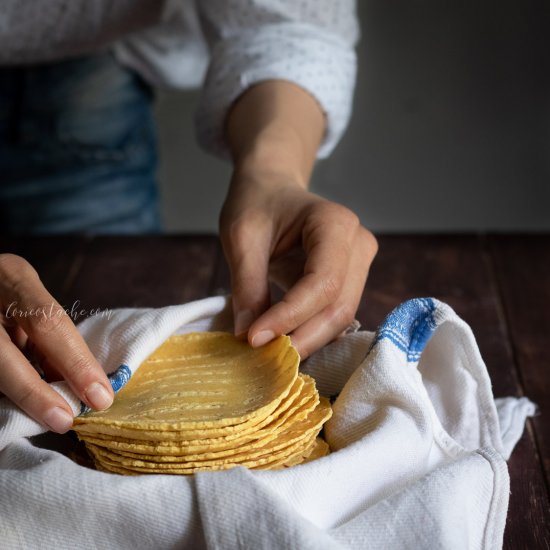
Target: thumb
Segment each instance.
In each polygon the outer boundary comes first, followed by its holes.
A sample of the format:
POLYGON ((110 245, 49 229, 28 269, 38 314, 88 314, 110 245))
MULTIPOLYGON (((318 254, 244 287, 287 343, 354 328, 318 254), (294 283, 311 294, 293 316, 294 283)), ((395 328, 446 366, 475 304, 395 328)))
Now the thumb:
POLYGON ((268 271, 271 243, 271 225, 264 220, 253 217, 248 219, 241 219, 231 224, 230 229, 221 235, 224 252, 229 266, 231 276, 232 298, 234 321, 234 331, 236 335, 241 335, 247 332, 252 323, 269 307, 270 299, 268 277, 268 271))

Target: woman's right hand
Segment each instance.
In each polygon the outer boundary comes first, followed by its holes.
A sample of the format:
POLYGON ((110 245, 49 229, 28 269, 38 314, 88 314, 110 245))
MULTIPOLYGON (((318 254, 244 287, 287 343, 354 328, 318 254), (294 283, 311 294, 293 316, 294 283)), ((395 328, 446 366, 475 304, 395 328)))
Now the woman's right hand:
POLYGON ((100 410, 107 408, 112 404, 114 394, 107 376, 87 346, 84 340, 65 311, 44 287, 36 271, 24 258, 11 254, 0 254, 0 391, 33 418, 53 431, 63 433, 71 428, 73 421, 73 413, 69 404, 43 380, 30 363, 24 352, 31 350, 39 360, 47 380, 65 380, 80 399, 93 409, 100 410))

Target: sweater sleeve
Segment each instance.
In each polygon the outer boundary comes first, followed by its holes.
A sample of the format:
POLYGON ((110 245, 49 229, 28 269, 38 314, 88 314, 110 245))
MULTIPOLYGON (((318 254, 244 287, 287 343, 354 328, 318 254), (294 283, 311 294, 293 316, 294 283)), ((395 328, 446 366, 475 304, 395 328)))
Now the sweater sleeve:
POLYGON ((229 152, 223 136, 224 120, 233 102, 248 88, 256 83, 271 79, 287 80, 303 88, 316 99, 326 116, 326 131, 318 153, 319 159, 328 156, 340 139, 349 121, 356 73, 356 57, 354 48, 359 34, 354 0, 202 0, 197 3, 203 31, 210 46, 210 61, 195 119, 198 140, 202 147, 220 156, 229 157, 229 152))

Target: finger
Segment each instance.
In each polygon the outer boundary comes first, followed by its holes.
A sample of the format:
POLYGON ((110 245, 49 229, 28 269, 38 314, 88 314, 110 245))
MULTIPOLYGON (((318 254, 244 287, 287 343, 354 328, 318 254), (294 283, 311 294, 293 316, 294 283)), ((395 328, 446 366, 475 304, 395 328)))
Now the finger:
POLYGON ((343 292, 338 301, 330 305, 317 315, 302 325, 290 335, 294 346, 297 348, 301 358, 304 359, 339 336, 353 322, 367 279, 370 268, 378 249, 377 241, 370 232, 361 227, 355 243, 343 292))
POLYGON ((330 304, 336 301, 341 294, 348 269, 355 229, 351 229, 348 224, 320 223, 307 237, 304 247, 307 259, 304 268, 304 275, 285 295, 283 300, 273 306, 252 325, 249 332, 249 342, 255 347, 263 345, 278 335, 288 334, 317 314, 330 304))
MULTIPOLYGON (((103 370, 88 348, 82 337, 74 325, 64 313, 60 305, 49 295, 49 304, 54 304, 51 313, 47 316, 35 318, 22 322, 24 329, 29 335, 38 350, 43 354, 45 362, 51 366, 70 386, 79 397, 92 408, 100 410, 108 408, 112 403, 114 395, 110 384, 103 370)), ((47 303, 48 295, 40 296, 38 291, 33 301, 28 303, 47 303)))
POLYGON ((94 409, 105 409, 111 405, 114 397, 113 391, 105 373, 93 356, 79 332, 60 306, 43 286, 34 269, 21 258, 10 262, 3 260, 0 264, 0 288, 3 301, 7 300, 12 304, 16 304, 11 310, 13 317, 29 336, 29 338, 45 358, 68 383, 81 400, 94 409), (26 313, 18 316, 17 311, 26 313))
POLYGON ((55 367, 49 364, 42 352, 33 345, 32 341, 28 340, 27 346, 21 350, 29 363, 39 374, 42 379, 48 382, 61 381, 64 379, 55 368, 55 367))
POLYGON ((286 292, 303 276, 306 257, 304 252, 301 246, 297 246, 278 258, 271 259, 269 266, 269 280, 274 283, 282 290, 286 292))
POLYGON ((4 394, 23 410, 33 418, 55 432, 64 433, 71 428, 73 421, 73 411, 66 401, 43 381, 18 348, 13 345, 6 332, 2 330, 0 334, 0 386, 4 394))
POLYGON ((38 367, 42 374, 44 379, 48 382, 54 382, 63 380, 63 376, 59 372, 46 358, 42 358, 38 363, 38 367))
POLYGON ((0 326, 2 326, 8 334, 14 343, 19 349, 23 349, 26 345, 28 340, 28 337, 21 327, 16 323, 12 317, 11 318, 4 313, 0 313, 0 326))
POLYGON ((292 343, 297 349, 302 360, 333 340, 349 327, 355 318, 355 314, 359 305, 367 277, 370 261, 366 258, 360 258, 355 255, 350 262, 350 269, 344 286, 344 290, 339 299, 296 329, 291 335, 292 343))
POLYGON ((269 305, 269 294, 268 269, 271 235, 271 225, 261 221, 249 220, 249 221, 233 225, 229 235, 222 236, 222 240, 231 275, 232 300, 234 319, 234 330, 236 335, 246 333, 253 322, 269 305))
POLYGON ((21 326, 17 325, 8 326, 4 327, 7 333, 14 344, 17 347, 21 350, 23 350, 27 347, 28 341, 28 336, 21 326))

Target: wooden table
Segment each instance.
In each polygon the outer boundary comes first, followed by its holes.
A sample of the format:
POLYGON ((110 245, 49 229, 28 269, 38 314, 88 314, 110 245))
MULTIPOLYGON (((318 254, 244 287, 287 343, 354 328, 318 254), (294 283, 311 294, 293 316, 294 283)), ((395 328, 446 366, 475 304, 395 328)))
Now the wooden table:
MULTIPOLYGON (((509 462, 511 485, 510 505, 504 540, 505 549, 550 549, 550 353, 550 235, 526 236, 383 236, 379 238, 380 246, 357 317, 366 329, 373 330, 396 305, 411 297, 434 296, 450 304, 472 327, 492 378, 495 396, 527 396, 540 406, 540 414, 530 421, 509 462)), ((218 241, 214 236, 65 237, 2 239, 2 250, 20 254, 33 264, 52 293, 65 307, 79 300, 83 308, 135 306, 163 306, 230 292, 228 273, 218 241)))

